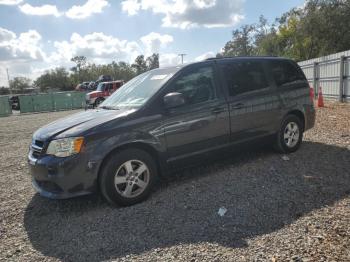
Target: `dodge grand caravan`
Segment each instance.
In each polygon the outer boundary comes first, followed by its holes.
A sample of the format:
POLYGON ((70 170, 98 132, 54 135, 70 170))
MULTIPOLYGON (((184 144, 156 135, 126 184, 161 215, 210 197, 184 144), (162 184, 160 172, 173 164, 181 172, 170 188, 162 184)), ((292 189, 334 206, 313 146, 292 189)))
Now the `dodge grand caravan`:
POLYGON ((44 126, 34 133, 28 156, 34 187, 41 195, 51 198, 67 198, 90 193, 99 190, 108 202, 121 205, 130 205, 144 200, 150 193, 156 178, 173 167, 180 166, 191 158, 261 138, 273 138, 275 148, 280 152, 287 153, 296 151, 302 142, 303 132, 314 125, 315 113, 308 83, 302 71, 295 62, 283 58, 263 57, 248 57, 246 58, 233 58, 211 59, 201 62, 186 65, 148 71, 132 79, 106 100, 96 109, 75 114, 44 126))

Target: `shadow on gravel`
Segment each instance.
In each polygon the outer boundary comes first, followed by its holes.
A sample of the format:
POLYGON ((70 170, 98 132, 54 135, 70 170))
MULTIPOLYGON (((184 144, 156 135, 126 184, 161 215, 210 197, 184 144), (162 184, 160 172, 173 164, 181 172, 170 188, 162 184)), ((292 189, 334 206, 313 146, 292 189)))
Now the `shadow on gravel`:
POLYGON ((44 255, 68 261, 98 261, 117 258, 130 254, 137 254, 157 248, 167 247, 183 243, 195 243, 205 242, 216 243, 230 247, 240 247, 246 245, 245 239, 277 230, 293 222, 301 216, 341 199, 350 193, 350 151, 343 148, 317 143, 305 142, 299 151, 291 155, 289 161, 282 160, 281 156, 265 149, 253 152, 242 152, 224 160, 178 173, 167 186, 163 184, 146 202, 131 207, 121 208, 111 208, 97 195, 61 201, 48 200, 35 195, 26 209, 24 220, 26 230, 33 247, 44 255), (217 213, 220 206, 224 206, 229 210, 224 217, 219 217, 217 213))

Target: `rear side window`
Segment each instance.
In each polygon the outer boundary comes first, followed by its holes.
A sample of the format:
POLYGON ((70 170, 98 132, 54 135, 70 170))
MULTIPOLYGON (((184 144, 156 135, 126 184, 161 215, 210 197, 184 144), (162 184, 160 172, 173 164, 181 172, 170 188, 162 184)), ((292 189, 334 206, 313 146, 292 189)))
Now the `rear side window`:
POLYGON ((225 63, 220 65, 224 74, 224 76, 228 89, 230 96, 234 96, 245 93, 266 88, 269 86, 267 79, 265 75, 262 63, 258 61, 234 61, 230 63, 225 63))
POLYGON ((284 60, 271 60, 269 62, 272 74, 273 77, 277 85, 277 86, 281 86, 297 81, 301 80, 304 81, 305 77, 303 73, 299 67, 290 61, 284 60))

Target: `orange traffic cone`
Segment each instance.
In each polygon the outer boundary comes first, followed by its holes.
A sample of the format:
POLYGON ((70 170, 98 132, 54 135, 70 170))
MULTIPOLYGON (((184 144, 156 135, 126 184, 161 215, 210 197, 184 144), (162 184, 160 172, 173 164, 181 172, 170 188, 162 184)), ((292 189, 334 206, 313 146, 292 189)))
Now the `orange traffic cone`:
POLYGON ((322 89, 323 88, 319 87, 318 98, 318 107, 324 107, 324 103, 323 98, 322 89))

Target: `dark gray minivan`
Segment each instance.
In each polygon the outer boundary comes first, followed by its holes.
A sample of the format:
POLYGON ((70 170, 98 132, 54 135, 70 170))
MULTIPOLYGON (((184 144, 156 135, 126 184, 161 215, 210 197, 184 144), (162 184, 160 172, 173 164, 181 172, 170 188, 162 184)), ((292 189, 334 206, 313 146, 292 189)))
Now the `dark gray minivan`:
POLYGON ((296 63, 287 59, 270 57, 231 58, 211 59, 197 63, 149 71, 134 78, 124 85, 96 109, 75 114, 42 127, 34 133, 28 157, 32 175, 34 188, 42 195, 51 198, 66 198, 91 193, 99 189, 105 199, 112 203, 122 205, 130 205, 144 200, 149 194, 156 178, 173 167, 182 166, 190 159, 260 138, 273 138, 275 148, 280 152, 287 153, 296 151, 302 142, 303 132, 314 126, 315 112, 308 83, 302 71, 296 63))

